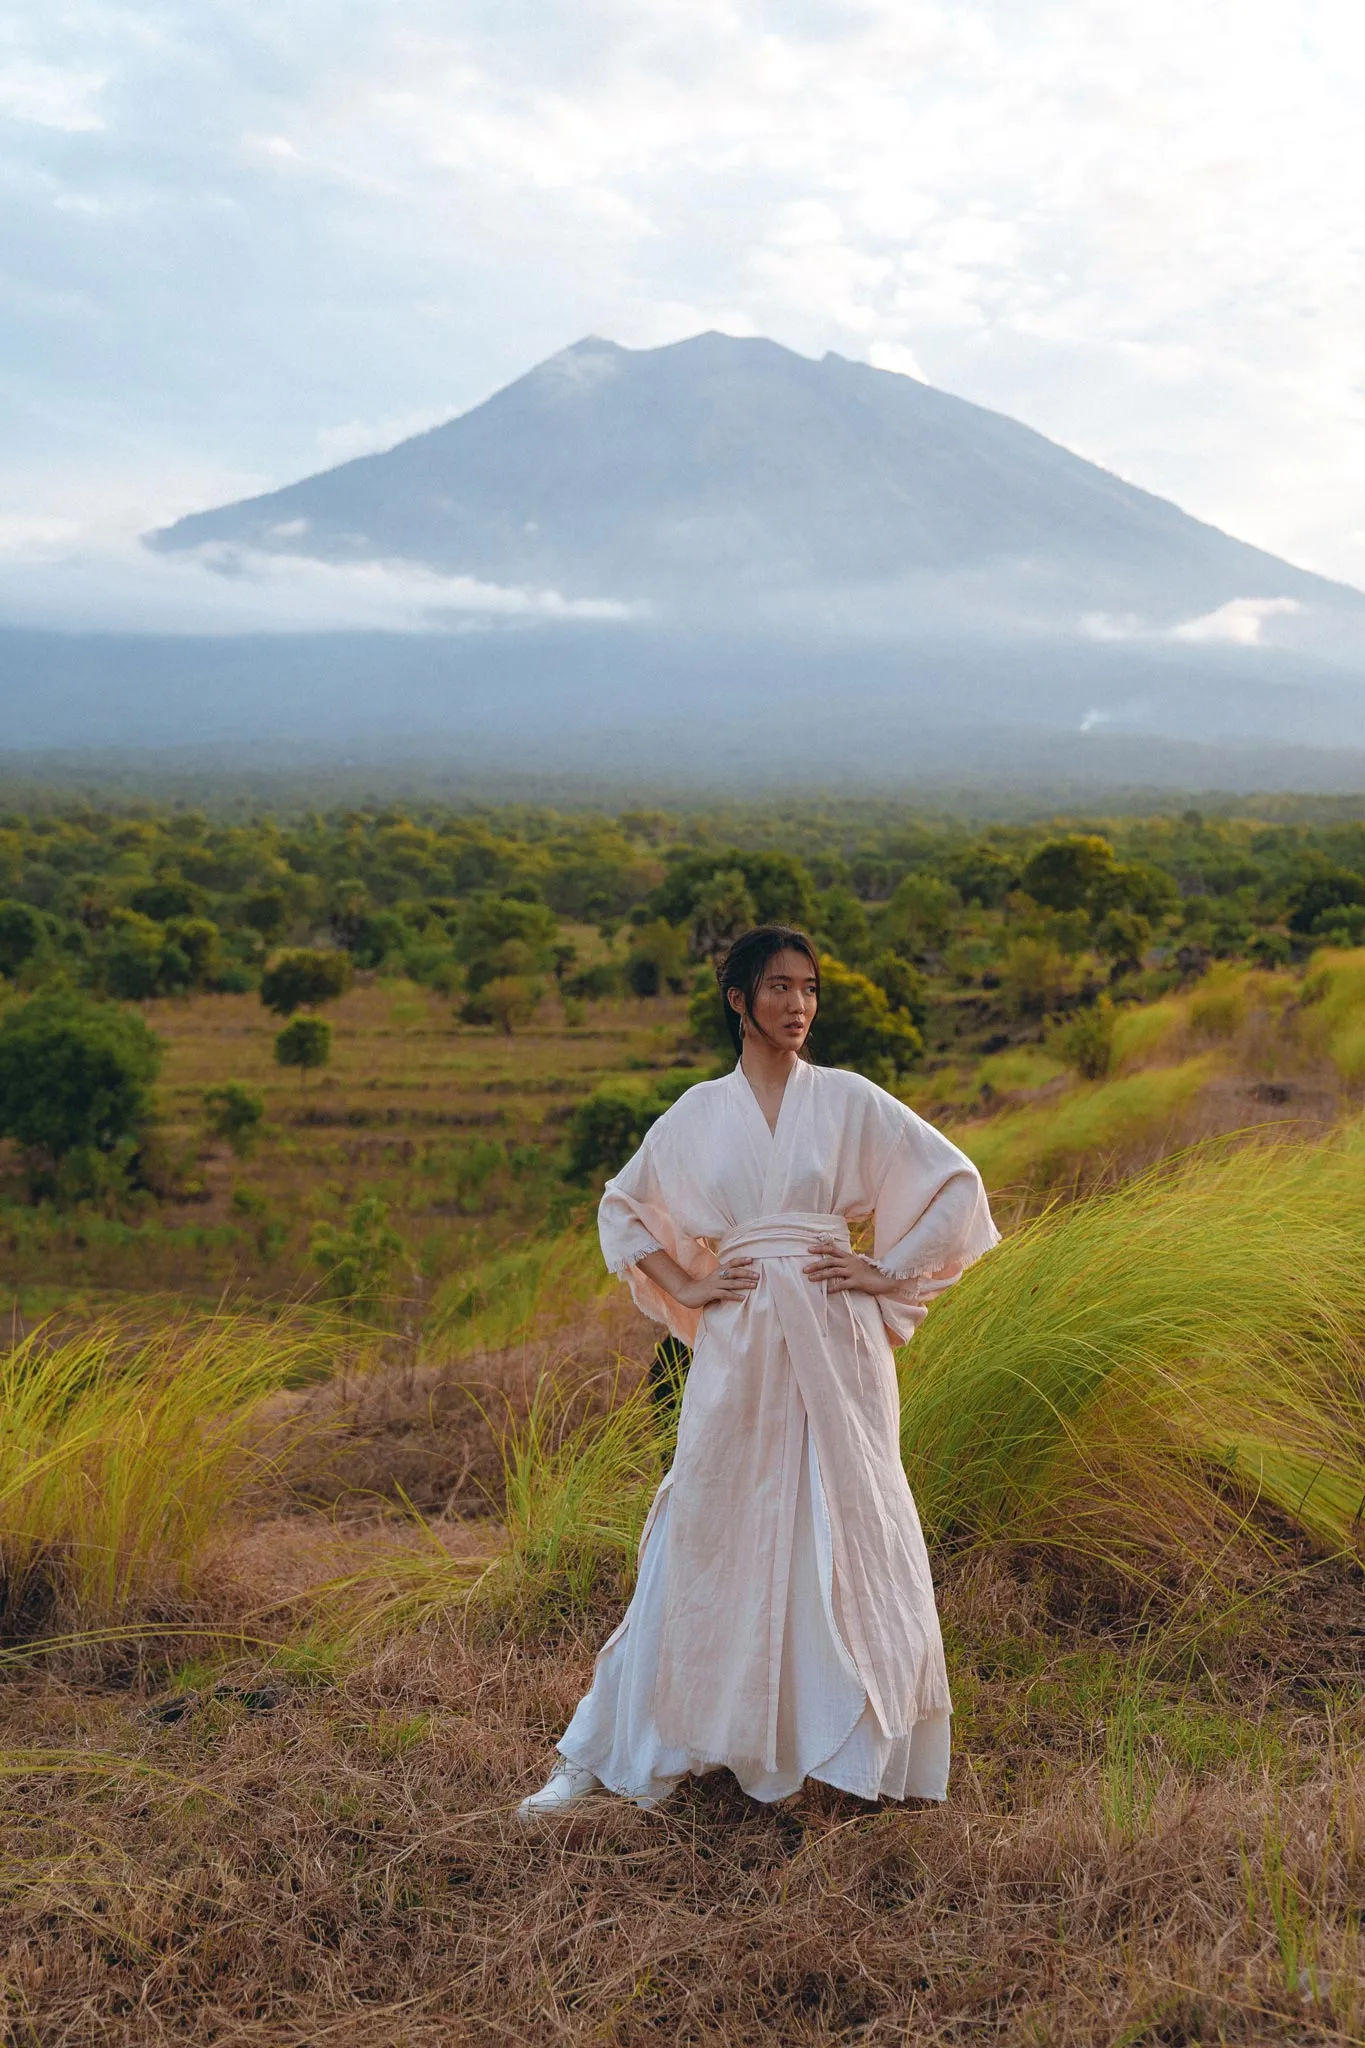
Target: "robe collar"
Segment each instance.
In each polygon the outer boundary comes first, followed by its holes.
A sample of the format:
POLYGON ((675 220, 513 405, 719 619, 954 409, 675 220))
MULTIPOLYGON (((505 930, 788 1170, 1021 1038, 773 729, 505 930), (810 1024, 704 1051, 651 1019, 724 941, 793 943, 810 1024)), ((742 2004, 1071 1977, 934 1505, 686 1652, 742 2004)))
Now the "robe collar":
POLYGON ((741 1113, 756 1151, 765 1182, 770 1179, 775 1166, 788 1149, 790 1136, 808 1087, 812 1070, 807 1062, 798 1060, 787 1080, 774 1129, 770 1130, 765 1115, 739 1063, 732 1072, 731 1082, 741 1113))

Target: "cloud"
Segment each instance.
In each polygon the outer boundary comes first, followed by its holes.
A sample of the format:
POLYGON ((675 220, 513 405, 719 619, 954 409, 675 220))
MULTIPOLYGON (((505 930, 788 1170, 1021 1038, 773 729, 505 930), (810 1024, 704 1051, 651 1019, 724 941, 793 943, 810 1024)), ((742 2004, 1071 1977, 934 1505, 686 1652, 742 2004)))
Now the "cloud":
POLYGON ((469 629, 501 622, 624 622, 642 615, 642 607, 607 598, 569 600, 553 590, 507 587, 437 573, 403 561, 344 564, 218 545, 169 556, 134 547, 70 550, 53 545, 54 536, 28 531, 0 556, 0 616, 10 625, 51 630, 212 634, 313 632, 340 630, 406 633, 469 629))
POLYGON ((100 73, 65 68, 0 51, 0 118, 70 134, 100 130, 105 124, 96 104, 106 81, 100 73))
POLYGON ((1134 614, 1085 613, 1077 627, 1082 636, 1102 643, 1141 640, 1162 640, 1188 644, 1222 644, 1252 647, 1264 645, 1263 632, 1266 622, 1277 617, 1301 614, 1305 608, 1299 601, 1286 597, 1269 598, 1251 597, 1233 599, 1208 613, 1163 628, 1143 621, 1134 614))
POLYGON ((1265 622, 1275 617, 1299 614, 1304 607, 1297 601, 1286 597, 1235 599, 1207 614, 1182 622, 1169 630, 1167 637, 1172 640, 1192 644, 1222 643, 1247 646, 1261 645, 1265 622))

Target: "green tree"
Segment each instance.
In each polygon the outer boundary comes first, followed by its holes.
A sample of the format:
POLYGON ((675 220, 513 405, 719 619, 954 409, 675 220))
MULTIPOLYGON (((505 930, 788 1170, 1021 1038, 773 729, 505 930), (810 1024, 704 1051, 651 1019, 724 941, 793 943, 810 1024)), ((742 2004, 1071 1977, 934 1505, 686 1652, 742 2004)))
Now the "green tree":
POLYGON ((293 1067, 299 1071, 301 1086, 306 1085, 306 1072, 326 1065, 330 1059, 332 1048, 332 1027, 326 1020, 312 1015, 296 1016, 277 1036, 274 1043, 274 1058, 281 1067, 293 1067))
POLYGON ((41 913, 23 901, 0 901, 0 973, 15 978, 41 948, 48 931, 41 913))
POLYGON ((1116 863, 1110 842, 1096 835, 1069 834, 1046 840, 1030 855, 1021 872, 1020 885, 1039 905, 1063 912, 1087 907, 1097 884, 1112 871, 1116 863))
POLYGON ((690 852, 673 862, 666 878, 648 898, 650 910, 675 925, 691 927, 700 892, 717 874, 739 872, 755 910, 749 922, 784 923, 808 929, 816 914, 816 899, 811 877, 803 862, 793 855, 777 851, 753 852, 736 847, 690 852))
POLYGON ((822 948, 845 962, 860 963, 871 946, 871 926, 864 906, 852 890, 842 885, 833 885, 820 894, 814 923, 822 948))
POLYGON ((277 888, 254 892, 246 897, 241 906, 241 921, 268 943, 277 940, 283 932, 288 921, 288 906, 283 891, 277 888))
MULTIPOLYGON (((124 1001, 144 1001, 167 991, 165 971, 166 937, 163 928, 152 919, 133 911, 117 910, 110 919, 103 959, 103 979, 110 995, 124 1001)), ((189 964, 182 956, 187 971, 189 964)))
POLYGON ((697 958, 714 959, 723 953, 736 938, 759 922, 759 914, 740 868, 717 871, 699 884, 693 903, 690 925, 691 948, 697 958))
POLYGON ((246 1157, 250 1155, 259 1136, 264 1117, 265 1099, 237 1081, 229 1081, 205 1092, 203 1099, 206 1126, 212 1135, 229 1143, 235 1156, 246 1157))
POLYGON ((1115 909, 1108 912, 1099 922, 1095 935, 1096 950, 1111 961, 1114 975, 1137 971, 1141 968, 1143 956, 1152 939, 1152 925, 1147 918, 1134 911, 1115 909))
POLYGON ((352 968, 349 955, 341 950, 298 949, 281 954, 261 976, 260 999, 265 1007, 276 1014, 288 1017, 300 1009, 312 1009, 343 994, 351 984, 352 968))
POLYGON ((625 983, 634 995, 644 998, 656 996, 665 991, 680 993, 686 984, 688 968, 686 934, 660 917, 637 926, 624 966, 625 983))
POLYGON ((1099 872, 1087 892, 1086 905, 1097 922, 1114 913, 1133 915, 1155 923, 1179 906, 1179 892, 1173 880, 1149 862, 1115 863, 1099 872))
POLYGON ((903 1012, 893 1010, 884 991, 866 976, 827 956, 821 959, 821 990, 819 1006, 811 1034, 812 1053, 824 1063, 860 1071, 886 1086, 916 1062, 923 1052, 923 1037, 903 1012))
POLYGON ((173 946, 188 963, 190 985, 201 990, 212 986, 222 969, 221 936, 218 926, 211 920, 201 917, 171 919, 166 926, 168 948, 173 946))
POLYGON ((533 975, 550 970, 559 927, 552 911, 542 902, 481 892, 465 904, 456 922, 454 937, 455 954, 465 969, 467 988, 474 995, 487 983, 502 975, 533 975))
POLYGON ((134 1145, 151 1111, 151 1090, 161 1063, 161 1042, 138 1014, 80 995, 64 993, 36 996, 0 1017, 0 1134, 56 1166, 78 1152, 109 1155, 134 1145))
POLYGON ((310 1258, 322 1277, 322 1293, 349 1313, 371 1312, 380 1307, 390 1291, 394 1269, 406 1249, 400 1236, 390 1227, 388 1207, 378 1195, 370 1192, 355 1205, 343 1227, 324 1221, 315 1226, 310 1245, 310 1258))
POLYGON ((958 919, 962 901, 953 885, 925 871, 913 871, 899 883, 877 919, 877 933, 882 945, 913 959, 941 950, 958 919))
POLYGON ((923 1033, 927 1021, 929 1008, 929 983, 924 974, 896 952, 886 951, 878 954, 866 964, 866 974, 884 993, 893 1012, 903 1012, 919 1032, 923 1033))
POLYGON ((1311 876, 1295 888, 1289 898, 1288 928, 1295 933, 1309 935, 1326 931, 1338 920, 1338 914, 1365 904, 1365 879, 1343 868, 1328 868, 1311 876))

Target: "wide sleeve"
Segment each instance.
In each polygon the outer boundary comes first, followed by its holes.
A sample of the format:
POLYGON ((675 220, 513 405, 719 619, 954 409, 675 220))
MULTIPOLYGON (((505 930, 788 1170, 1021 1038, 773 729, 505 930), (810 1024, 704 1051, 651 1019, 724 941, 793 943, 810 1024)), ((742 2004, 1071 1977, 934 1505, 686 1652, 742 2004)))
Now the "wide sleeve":
POLYGON ((668 1200, 652 1133, 628 1163, 606 1184, 598 1210, 599 1237, 607 1269, 628 1283, 636 1306, 650 1319, 665 1324, 685 1345, 694 1345, 701 1312, 683 1304, 640 1269, 639 1261, 653 1251, 664 1250, 687 1271, 701 1278, 718 1263, 708 1247, 679 1229, 668 1200))
POLYGON ((952 1284, 969 1265, 1000 1241, 980 1175, 969 1158, 932 1126, 906 1109, 906 1119, 893 1146, 878 1193, 874 1213, 874 1261, 882 1271, 905 1283, 891 1294, 878 1297, 888 1329, 903 1342, 924 1318, 925 1304, 952 1284))

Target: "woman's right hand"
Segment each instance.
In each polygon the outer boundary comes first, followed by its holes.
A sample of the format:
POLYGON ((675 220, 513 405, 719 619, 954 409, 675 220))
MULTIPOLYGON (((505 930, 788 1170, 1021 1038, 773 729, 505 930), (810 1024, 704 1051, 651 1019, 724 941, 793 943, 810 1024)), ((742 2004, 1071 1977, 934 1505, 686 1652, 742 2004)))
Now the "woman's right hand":
POLYGON ((742 1300, 757 1286, 758 1276, 753 1259, 740 1257, 727 1260, 708 1275, 699 1279, 688 1276, 686 1290, 675 1289, 675 1296, 687 1307, 700 1309, 722 1302, 742 1300))

